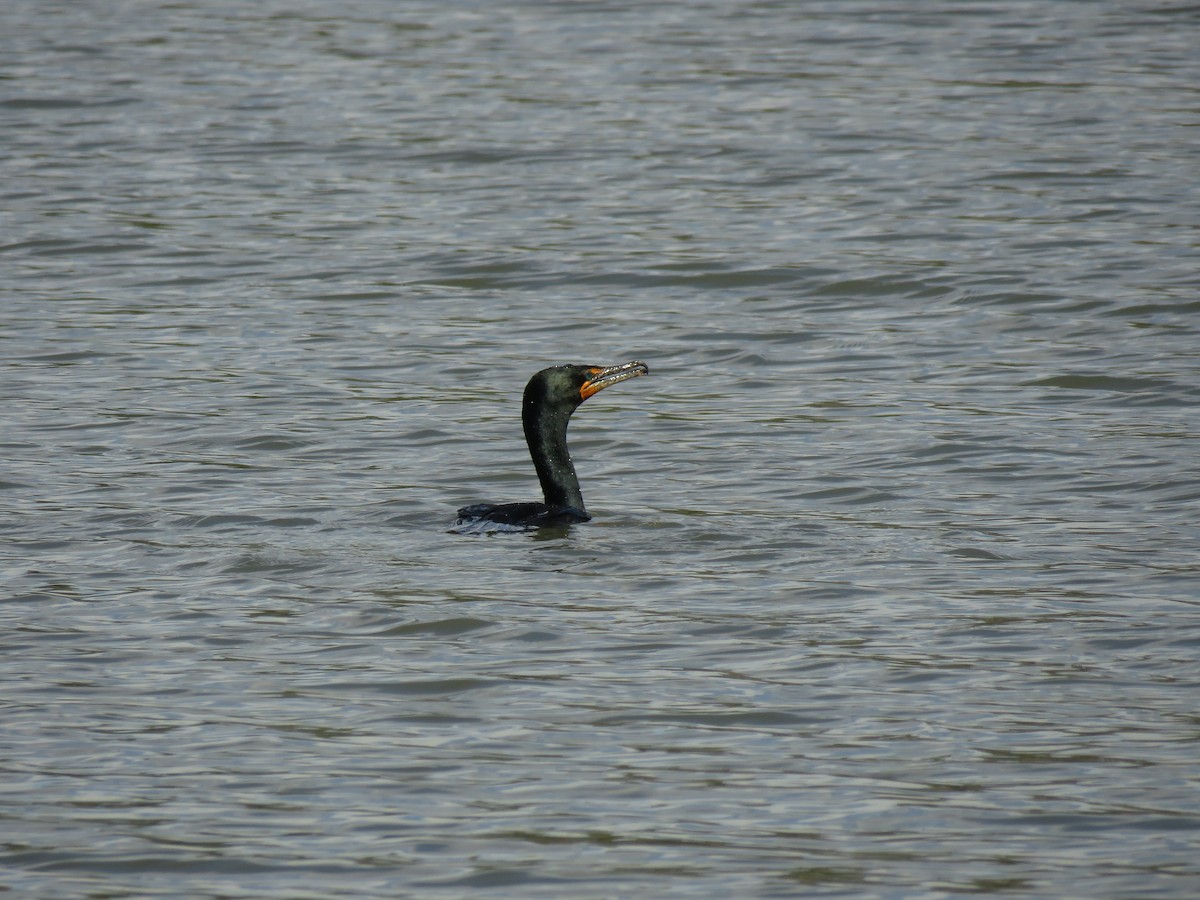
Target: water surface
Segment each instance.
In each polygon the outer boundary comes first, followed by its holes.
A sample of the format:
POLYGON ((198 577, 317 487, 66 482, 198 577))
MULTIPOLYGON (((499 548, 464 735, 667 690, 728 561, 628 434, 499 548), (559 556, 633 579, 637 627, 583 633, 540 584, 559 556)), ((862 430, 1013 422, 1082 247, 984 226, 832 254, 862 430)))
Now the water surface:
POLYGON ((5 401, 1 479, 4 887, 26 896, 836 896, 1193 897, 1200 882, 1198 417, 1200 380, 1197 154, 1200 14, 1184 3, 1057 3, 405 3, 8 4, 2 9, 0 383, 5 401), (523 382, 543 364, 646 359, 654 374, 607 390, 578 411, 570 436, 593 523, 565 530, 481 538, 446 533, 458 505, 537 498, 517 415, 523 382))

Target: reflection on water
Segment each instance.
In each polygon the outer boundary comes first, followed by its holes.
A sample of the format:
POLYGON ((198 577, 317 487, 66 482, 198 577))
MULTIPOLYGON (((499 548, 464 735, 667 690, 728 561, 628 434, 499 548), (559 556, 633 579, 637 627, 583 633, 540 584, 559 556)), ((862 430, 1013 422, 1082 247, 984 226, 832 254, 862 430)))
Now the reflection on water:
POLYGON ((18 893, 43 895, 462 896, 851 895, 1192 896, 1197 879, 1195 777, 1198 574, 1196 209, 1190 187, 1197 14, 1182 5, 1028 4, 1018 10, 920 4, 397 5, 364 0, 343 5, 117 9, 53 2, 0 9, 10 63, 0 115, 6 142, 0 369, 6 404, 0 496, 3 553, 4 813, 12 823, 0 883, 18 893), (636 391, 594 398, 570 435, 593 523, 557 533, 447 535, 456 508, 479 499, 537 496, 517 413, 525 380, 546 363, 645 358, 656 374, 636 391))

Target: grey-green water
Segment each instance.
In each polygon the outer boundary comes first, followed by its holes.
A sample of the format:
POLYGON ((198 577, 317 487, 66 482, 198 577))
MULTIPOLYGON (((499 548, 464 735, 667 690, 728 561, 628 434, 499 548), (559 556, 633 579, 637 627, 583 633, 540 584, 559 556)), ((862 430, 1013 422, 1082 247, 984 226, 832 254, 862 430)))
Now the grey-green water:
POLYGON ((0 885, 23 897, 501 896, 1194 897, 1200 888, 1199 166, 1200 14, 1194 5, 1150 2, 439 3, 15 2, 0 6, 0 460, 0 765, 0 885), (445 533, 460 504, 537 498, 517 419, 520 390, 531 371, 554 362, 613 363, 637 357, 653 372, 589 400, 572 424, 572 444, 594 522, 555 534, 466 537, 445 533))

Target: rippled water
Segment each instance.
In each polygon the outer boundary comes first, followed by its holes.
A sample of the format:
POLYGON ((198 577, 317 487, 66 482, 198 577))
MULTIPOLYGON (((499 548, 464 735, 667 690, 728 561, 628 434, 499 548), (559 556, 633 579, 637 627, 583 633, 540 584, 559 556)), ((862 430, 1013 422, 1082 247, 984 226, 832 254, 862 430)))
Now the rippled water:
POLYGON ((1200 542, 1197 126, 1200 122, 1200 12, 1184 3, 385 3, 17 3, 0 7, 2 514, 2 886, 23 896, 898 896, 1193 897, 1200 888, 1200 542), (647 359, 653 375, 606 390, 576 414, 571 441, 593 522, 566 530, 478 538, 446 533, 458 505, 538 498, 517 415, 523 381, 543 364, 647 359))

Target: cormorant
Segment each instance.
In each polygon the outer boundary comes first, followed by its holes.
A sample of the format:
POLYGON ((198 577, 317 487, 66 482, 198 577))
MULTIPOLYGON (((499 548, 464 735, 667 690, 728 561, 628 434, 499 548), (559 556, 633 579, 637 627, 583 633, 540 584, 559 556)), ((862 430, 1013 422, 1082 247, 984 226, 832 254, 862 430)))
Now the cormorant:
POLYGON ((522 410, 523 427, 530 453, 543 491, 545 502, 525 502, 498 504, 476 504, 459 509, 455 528, 492 523, 509 529, 528 529, 548 525, 562 525, 587 521, 591 518, 585 508, 579 484, 566 442, 566 432, 571 415, 582 402, 597 392, 622 381, 649 373, 648 366, 639 360, 609 367, 582 365, 560 365, 540 370, 529 380, 524 392, 522 410))

